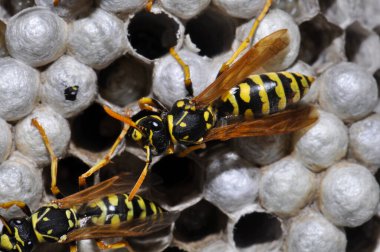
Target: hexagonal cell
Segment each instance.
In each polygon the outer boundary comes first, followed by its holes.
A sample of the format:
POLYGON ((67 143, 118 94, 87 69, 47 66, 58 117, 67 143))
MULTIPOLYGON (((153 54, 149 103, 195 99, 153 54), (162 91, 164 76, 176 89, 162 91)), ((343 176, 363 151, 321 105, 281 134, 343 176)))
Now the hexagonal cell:
POLYGON ((130 56, 122 57, 117 60, 108 67, 99 73, 99 92, 102 97, 112 103, 122 107, 127 105, 135 101, 144 96, 148 95, 151 87, 152 68, 142 62, 130 56))
POLYGON ((346 250, 347 252, 366 251, 370 252, 371 251, 375 251, 378 242, 378 238, 380 234, 380 221, 378 217, 373 217, 372 219, 362 225, 358 227, 352 228, 345 228, 346 236, 348 241, 346 250))
POLYGON ((366 28, 362 26, 359 22, 355 22, 347 27, 346 31, 345 46, 345 50, 347 57, 348 61, 354 62, 366 68, 371 73, 376 71, 380 66, 378 59, 380 56, 380 41, 378 36, 366 28))
POLYGON ((352 61, 355 55, 358 51, 361 44, 369 35, 369 31, 365 29, 357 22, 356 22, 346 28, 346 40, 345 49, 348 60, 352 61))
POLYGON ((168 247, 172 240, 171 228, 169 227, 154 233, 140 237, 130 238, 126 238, 126 239, 133 249, 133 251, 140 252, 154 252, 161 251, 168 247))
POLYGON ((197 197, 201 194, 203 185, 203 170, 197 162, 189 158, 180 158, 174 155, 169 155, 162 158, 151 167, 152 191, 152 198, 156 200, 157 199, 159 203, 167 205, 169 207, 174 207, 191 200, 197 197))
POLYGON ((34 1, 32 0, 26 0, 22 1, 4 1, 6 2, 2 4, 8 11, 11 15, 14 15, 19 12, 26 8, 34 6, 34 1))
POLYGON ((177 247, 171 246, 162 251, 165 252, 186 252, 186 251, 177 247))
MULTIPOLYGON (((70 156, 63 159, 59 160, 58 165, 57 184, 63 195, 69 195, 79 191, 78 178, 81 174, 85 173, 90 167, 77 157, 70 156)), ((48 194, 51 194, 50 188, 51 178, 51 171, 50 166, 44 167, 43 175, 44 179, 45 189, 48 194)), ((93 180, 92 176, 91 178, 87 179, 87 184, 92 186, 93 180)))
POLYGON ((242 216, 239 220, 235 225, 233 232, 233 238, 235 243, 238 248, 246 248, 258 244, 270 242, 277 240, 282 237, 282 232, 281 225, 277 218, 269 214, 265 213, 254 212, 249 214, 242 216))
POLYGON ((189 35, 192 41, 200 50, 199 54, 203 56, 213 57, 214 56, 227 51, 230 49, 235 35, 235 28, 236 28, 234 20, 230 17, 212 8, 208 8, 208 9, 198 16, 188 21, 186 25, 186 29, 185 33, 189 35))
POLYGON ((69 245, 67 244, 48 243, 41 243, 43 244, 39 244, 35 249, 35 251, 44 252, 49 252, 53 251, 58 252, 65 252, 69 251, 69 245))
MULTIPOLYGON (((130 180, 132 183, 136 181, 142 170, 145 164, 145 162, 131 153, 124 151, 119 155, 114 157, 111 162, 104 167, 100 172, 100 176, 102 181, 118 175, 123 172, 131 172, 130 180)), ((143 187, 149 185, 150 176, 149 174, 144 182, 143 187)), ((129 193, 128 191, 124 193, 129 193)))
POLYGON ((380 37, 380 25, 375 27, 374 27, 373 31, 379 35, 380 37))
POLYGON ((318 3, 319 1, 320 10, 323 14, 324 13, 337 1, 335 0, 319 0, 318 3))
POLYGON ((177 44, 177 32, 179 29, 179 24, 175 22, 173 18, 164 13, 157 13, 157 14, 144 11, 140 11, 131 18, 128 25, 128 38, 131 45, 137 53, 148 59, 155 59, 160 57, 169 52, 169 49, 177 44))
POLYGON ((224 214, 216 207, 210 203, 204 200, 203 200, 195 205, 188 208, 181 212, 180 216, 176 222, 175 229, 173 234, 175 239, 186 243, 199 241, 210 235, 219 233, 226 228, 228 217, 224 214))
MULTIPOLYGON (((376 80, 378 84, 379 87, 380 83, 380 70, 379 68, 376 72, 375 70, 374 77, 376 80)), ((380 91, 380 88, 379 89, 380 91)))
POLYGON ((108 149, 114 142, 120 133, 122 129, 122 124, 117 120, 112 118, 106 114, 101 106, 97 104, 94 104, 85 110, 71 122, 72 138, 73 143, 79 147, 90 151, 97 152, 108 149))
POLYGON ((338 27, 328 22, 325 17, 321 15, 317 15, 317 16, 310 20, 305 22, 300 25, 301 38, 302 38, 300 51, 299 55, 299 59, 309 64, 313 63, 317 60, 321 53, 325 49, 331 44, 334 39, 342 35, 343 31, 338 27))
POLYGON ((279 0, 275 2, 275 7, 279 8, 283 10, 292 15, 295 20, 298 24, 302 23, 302 22, 310 19, 316 15, 320 10, 318 0, 300 1, 281 1, 279 0))

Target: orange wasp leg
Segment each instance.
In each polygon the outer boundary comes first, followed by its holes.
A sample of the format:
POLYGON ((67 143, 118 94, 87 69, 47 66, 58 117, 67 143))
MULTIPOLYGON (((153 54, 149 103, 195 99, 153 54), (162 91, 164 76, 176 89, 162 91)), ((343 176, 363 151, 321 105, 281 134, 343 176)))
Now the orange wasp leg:
POLYGON ((97 239, 96 243, 99 249, 103 250, 106 249, 112 249, 127 248, 128 251, 132 252, 133 250, 129 244, 128 242, 122 241, 110 244, 105 243, 104 241, 98 240, 97 239))
POLYGON ((187 91, 189 96, 193 96, 193 90, 192 81, 190 75, 190 71, 189 67, 181 58, 175 50, 173 46, 169 51, 170 53, 182 68, 184 73, 184 77, 185 87, 187 91))
POLYGON ((37 128, 42 138, 46 148, 48 151, 50 156, 51 162, 51 192, 58 198, 62 198, 63 196, 59 189, 57 185, 57 179, 58 163, 58 159, 54 153, 54 152, 51 146, 50 142, 44 129, 41 125, 37 120, 38 119, 34 118, 32 120, 32 125, 37 128))
POLYGON ((80 187, 82 188, 86 186, 86 178, 90 177, 93 174, 98 171, 105 166, 110 162, 111 158, 114 153, 116 149, 127 133, 129 126, 128 124, 124 124, 123 130, 121 132, 109 151, 105 156, 104 158, 99 161, 85 173, 80 176, 79 175, 78 182, 80 187))
POLYGON ((151 12, 152 7, 154 2, 154 0, 148 0, 147 4, 145 6, 145 10, 149 12, 151 12))
POLYGON ((73 242, 73 244, 70 244, 69 250, 70 249, 69 251, 72 252, 78 252, 78 248, 76 242, 73 242))
POLYGON ((181 157, 185 157, 192 152, 199 149, 204 149, 206 148, 206 144, 205 143, 201 143, 203 144, 194 145, 187 148, 179 153, 178 154, 177 156, 183 158, 181 157))
POLYGON ((151 157, 151 153, 149 145, 143 147, 146 149, 146 163, 144 167, 138 180, 132 189, 129 195, 128 200, 129 201, 131 201, 134 197, 136 193, 137 193, 143 182, 144 181, 148 171, 148 167, 149 167, 152 161, 151 157))
POLYGON ((257 18, 256 18, 250 31, 248 36, 244 39, 238 48, 231 57, 231 58, 224 63, 223 64, 219 71, 218 76, 223 72, 230 67, 230 66, 236 59, 241 53, 244 50, 248 47, 260 23, 267 13, 268 12, 273 0, 267 0, 261 12, 257 18))
POLYGON ((60 2, 60 0, 53 0, 53 4, 56 8, 59 4, 60 2))
POLYGON ((0 208, 7 209, 11 208, 12 206, 16 206, 20 208, 27 216, 31 216, 31 212, 30 209, 26 203, 22 201, 8 201, 10 202, 0 203, 0 208))

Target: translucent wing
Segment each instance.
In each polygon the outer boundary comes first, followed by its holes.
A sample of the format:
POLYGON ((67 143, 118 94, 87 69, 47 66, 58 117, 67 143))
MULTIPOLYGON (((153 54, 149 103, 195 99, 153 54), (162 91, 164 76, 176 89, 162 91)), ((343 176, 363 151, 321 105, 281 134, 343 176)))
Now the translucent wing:
POLYGON ((318 118, 318 114, 315 108, 308 106, 300 106, 293 109, 289 109, 263 118, 237 122, 211 129, 204 138, 205 142, 213 140, 226 140, 234 138, 257 136, 264 136, 288 133, 296 131, 312 125, 318 118))
POLYGON ((101 198, 110 194, 121 193, 128 193, 132 189, 134 185, 136 180, 134 176, 129 173, 124 173, 113 177, 109 179, 71 195, 64 198, 53 201, 55 203, 61 208, 69 208, 75 205, 86 203, 92 200, 96 199, 101 198))
POLYGON ((241 81, 248 76, 258 70, 270 59, 277 55, 287 47, 289 43, 288 33, 286 29, 282 29, 271 34, 265 37, 255 44, 252 48, 233 64, 230 68, 226 70, 211 84, 197 96, 191 100, 199 107, 204 107, 214 101, 241 81))
POLYGON ((179 212, 165 212, 158 214, 147 217, 143 219, 135 219, 130 221, 126 221, 122 222, 119 226, 115 227, 110 224, 95 226, 84 227, 74 230, 67 235, 67 239, 63 242, 66 243, 77 240, 92 239, 114 238, 121 237, 131 237, 144 236, 161 230, 170 226, 179 216, 179 212))

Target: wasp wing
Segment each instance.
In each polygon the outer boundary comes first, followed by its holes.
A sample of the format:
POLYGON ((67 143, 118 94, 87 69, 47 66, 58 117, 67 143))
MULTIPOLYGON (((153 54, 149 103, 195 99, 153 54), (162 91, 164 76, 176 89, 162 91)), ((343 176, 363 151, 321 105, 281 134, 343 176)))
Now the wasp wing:
POLYGON ((128 173, 124 173, 113 177, 109 179, 87 188, 76 193, 68 196, 64 198, 53 201, 55 203, 61 208, 69 208, 73 206, 81 204, 86 203, 92 200, 101 198, 110 194, 121 193, 126 193, 130 191, 133 187, 136 181, 135 177, 128 173))
POLYGON ((280 112, 263 118, 244 121, 236 122, 211 129, 204 138, 204 142, 215 140, 226 140, 234 138, 257 136, 265 136, 289 133, 302 129, 311 125, 318 120, 318 114, 315 108, 308 106, 298 106, 298 107, 280 112))
POLYGON ((204 90, 198 95, 191 100, 199 107, 204 107, 217 99, 222 95, 248 76, 258 70, 268 61, 285 49, 289 44, 289 39, 287 29, 281 29, 265 37, 258 42, 246 53, 219 76, 204 90))
POLYGON ((130 221, 126 221, 122 222, 119 226, 115 226, 110 224, 95 226, 85 226, 81 228, 76 229, 71 232, 67 234, 67 239, 62 242, 66 243, 78 240, 91 239, 103 239, 107 238, 128 237, 133 237, 144 236, 161 230, 168 227, 173 223, 174 223, 179 216, 179 212, 164 212, 158 214, 149 216, 143 219, 134 219, 130 221))

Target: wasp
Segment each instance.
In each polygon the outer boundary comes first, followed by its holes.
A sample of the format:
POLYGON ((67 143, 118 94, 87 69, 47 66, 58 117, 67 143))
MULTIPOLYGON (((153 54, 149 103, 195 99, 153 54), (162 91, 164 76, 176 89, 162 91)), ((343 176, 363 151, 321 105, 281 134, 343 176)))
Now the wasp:
POLYGON ((111 116, 121 121, 126 125, 106 157, 79 178, 79 184, 83 186, 86 178, 107 164, 116 147, 124 137, 140 144, 146 150, 146 164, 139 178, 131 192, 130 197, 134 196, 146 176, 151 160, 151 156, 166 153, 173 153, 175 144, 179 144, 189 147, 180 155, 184 155, 196 149, 204 148, 206 142, 214 140, 227 140, 233 138, 256 136, 265 136, 293 132, 311 125, 317 120, 317 115, 313 107, 303 106, 288 108, 298 102, 308 91, 314 80, 313 77, 297 73, 286 72, 260 73, 267 62, 282 53, 289 46, 289 37, 286 29, 279 30, 265 37, 255 44, 243 55, 236 61, 237 56, 247 47, 260 22, 269 10, 272 0, 267 0, 266 4, 258 17, 255 21, 249 35, 230 59, 222 67, 216 80, 197 96, 193 96, 193 90, 188 67, 171 48, 170 52, 183 68, 185 75, 185 86, 189 97, 176 101, 170 110, 154 99, 144 97, 139 100, 140 111, 132 117, 119 114, 105 106, 105 111, 111 116), (229 119, 226 123, 220 124, 225 118, 229 119))
MULTIPOLYGON (((25 213, 24 217, 7 220, 0 215, 0 219, 3 224, 3 228, 0 234, 0 250, 12 252, 32 252, 37 244, 46 242, 65 243, 70 243, 70 252, 77 252, 76 240, 94 239, 100 249, 131 248, 125 240, 109 244, 102 240, 109 238, 144 236, 158 231, 170 226, 179 215, 175 212, 167 212, 153 202, 137 196, 130 200, 129 195, 122 193, 131 189, 130 174, 121 174, 64 198, 55 200, 32 213, 27 204, 21 201, 12 201, 0 204, 1 208, 7 209, 13 206, 17 206, 25 213)), ((42 133, 43 139, 47 139, 45 132, 37 120, 33 119, 33 123, 42 133)), ((54 195, 60 190, 54 184, 52 191, 54 195)), ((46 146, 51 150, 50 143, 45 141, 46 146)))

